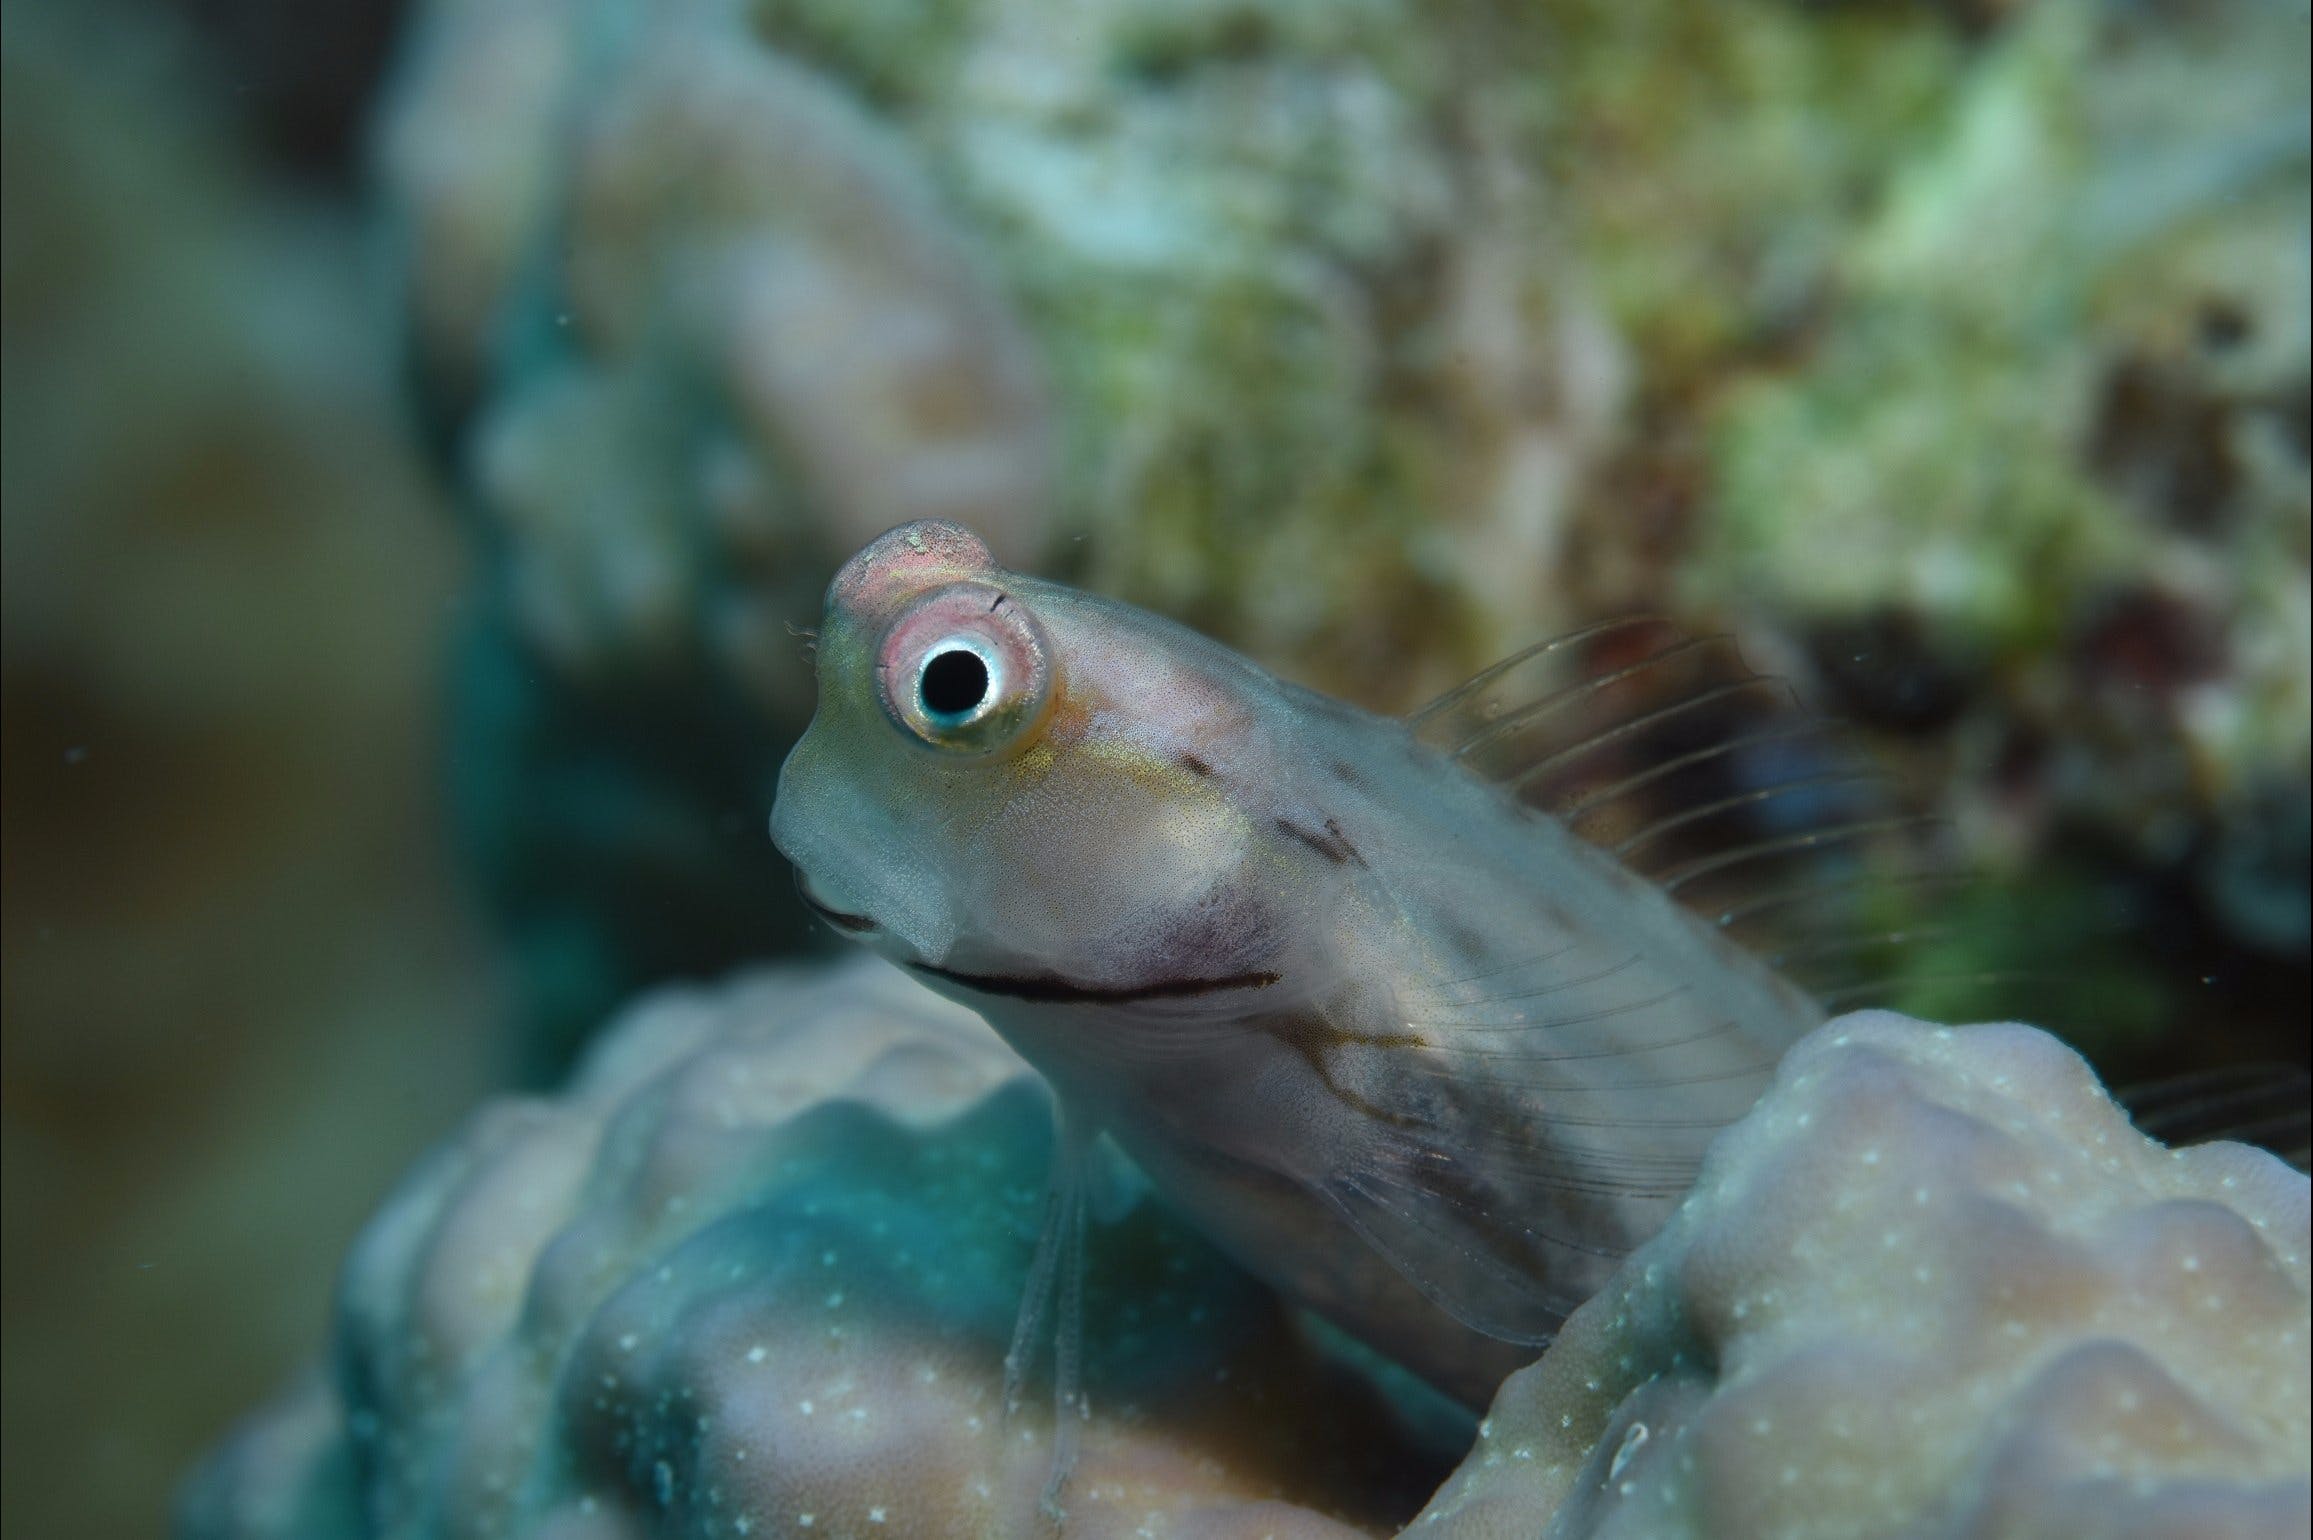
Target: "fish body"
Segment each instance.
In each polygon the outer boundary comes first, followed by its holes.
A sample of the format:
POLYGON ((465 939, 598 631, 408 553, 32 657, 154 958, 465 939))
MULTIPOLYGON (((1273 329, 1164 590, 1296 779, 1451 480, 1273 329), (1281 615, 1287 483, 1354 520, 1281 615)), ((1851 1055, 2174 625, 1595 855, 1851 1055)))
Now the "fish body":
POLYGON ((1631 867, 1397 722, 1283 682, 1208 638, 1121 603, 1000 569, 968 531, 936 522, 895 530, 855 557, 832 583, 818 645, 820 705, 782 772, 772 830, 814 908, 936 989, 977 1009, 1041 1072, 1076 1125, 1112 1136, 1165 1196, 1251 1271, 1450 1392, 1477 1406, 1677 1203, 1710 1136, 1756 1100, 1783 1048, 1822 1017, 1815 1001, 1631 867))

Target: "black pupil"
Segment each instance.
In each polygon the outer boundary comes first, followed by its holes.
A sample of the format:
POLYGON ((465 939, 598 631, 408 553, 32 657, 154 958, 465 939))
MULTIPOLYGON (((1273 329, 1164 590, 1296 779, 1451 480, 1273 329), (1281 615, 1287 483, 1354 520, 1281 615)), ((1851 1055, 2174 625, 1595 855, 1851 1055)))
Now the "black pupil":
POLYGON ((976 709, 985 698, 990 683, 987 665, 979 656, 967 650, 952 650, 935 655, 925 664, 920 681, 921 698, 926 711, 940 716, 961 717, 976 709))

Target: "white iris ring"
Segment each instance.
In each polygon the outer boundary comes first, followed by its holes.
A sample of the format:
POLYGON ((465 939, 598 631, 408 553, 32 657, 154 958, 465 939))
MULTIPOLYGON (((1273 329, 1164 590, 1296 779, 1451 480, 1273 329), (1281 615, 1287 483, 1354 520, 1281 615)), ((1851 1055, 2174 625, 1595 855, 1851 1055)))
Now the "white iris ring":
POLYGON ((988 715, 1003 697, 1005 681, 1003 665, 999 654, 978 637, 958 632, 942 638, 926 649, 917 671, 916 705, 927 721, 946 731, 967 727, 988 715), (982 664, 986 677, 985 686, 978 701, 968 710, 958 713, 941 712, 933 708, 925 697, 925 678, 934 663, 942 657, 955 652, 968 653, 982 664))

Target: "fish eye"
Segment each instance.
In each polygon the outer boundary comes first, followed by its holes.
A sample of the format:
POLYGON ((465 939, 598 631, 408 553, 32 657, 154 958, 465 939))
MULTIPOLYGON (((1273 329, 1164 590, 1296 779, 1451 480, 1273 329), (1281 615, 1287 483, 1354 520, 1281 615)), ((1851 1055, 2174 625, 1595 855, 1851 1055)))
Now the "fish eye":
POLYGON ((877 677, 887 715, 912 736, 932 748, 959 754, 986 754, 1023 744, 1044 718, 1051 696, 1051 656, 1041 625, 1008 593, 985 582, 967 581, 943 587, 915 602, 892 623, 878 650, 877 677))
POLYGON ((918 681, 918 695, 927 715, 943 720, 962 721, 989 702, 993 680, 987 661, 969 641, 954 637, 926 656, 918 681))

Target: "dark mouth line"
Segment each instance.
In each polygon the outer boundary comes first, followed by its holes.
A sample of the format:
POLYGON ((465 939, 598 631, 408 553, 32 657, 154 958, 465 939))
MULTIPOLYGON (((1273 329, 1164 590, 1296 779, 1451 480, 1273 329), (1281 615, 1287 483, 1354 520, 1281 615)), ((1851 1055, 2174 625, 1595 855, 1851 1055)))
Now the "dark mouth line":
POLYGON ((1265 988, 1278 982, 1281 975, 1271 972, 1251 972, 1226 977, 1165 980, 1134 986, 1102 986, 1082 984, 1057 976, 1011 976, 967 974, 920 962, 910 962, 910 969, 982 993, 1048 1003, 1115 1004, 1196 997, 1228 991, 1265 988))
POLYGON ((870 932, 878 928, 876 921, 869 917, 834 909, 814 899, 805 887, 798 873, 796 880, 796 893, 811 911, 840 930, 855 934, 870 932))

